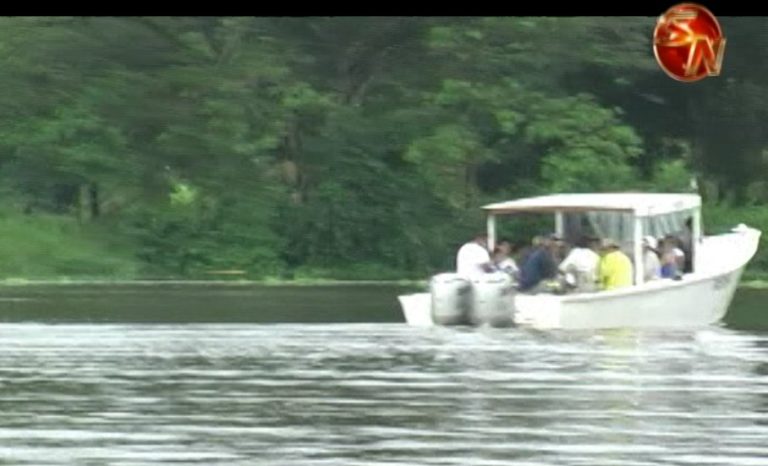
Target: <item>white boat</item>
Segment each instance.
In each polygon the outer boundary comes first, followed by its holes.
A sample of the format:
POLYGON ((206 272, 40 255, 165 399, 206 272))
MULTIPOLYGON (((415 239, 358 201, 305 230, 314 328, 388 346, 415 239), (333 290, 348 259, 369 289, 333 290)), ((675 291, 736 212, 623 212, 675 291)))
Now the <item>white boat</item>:
MULTIPOLYGON (((485 206, 490 250, 495 243, 497 217, 525 213, 554 214, 555 232, 568 239, 569 229, 586 225, 599 236, 618 238, 634 264, 642 264, 642 238, 646 235, 661 236, 682 231, 686 219, 692 219, 692 248, 693 270, 678 280, 662 279, 643 282, 643 268, 635 266, 634 284, 630 287, 612 290, 567 294, 528 294, 521 292, 515 293, 508 311, 516 325, 543 329, 616 328, 673 328, 701 326, 715 323, 725 316, 745 267, 757 251, 761 231, 740 224, 727 233, 713 236, 703 236, 701 226, 701 198, 693 194, 629 193, 603 193, 599 194, 560 194, 515 200, 485 206)), ((428 326, 435 325, 432 313, 432 294, 417 293, 398 297, 409 325, 428 326)))

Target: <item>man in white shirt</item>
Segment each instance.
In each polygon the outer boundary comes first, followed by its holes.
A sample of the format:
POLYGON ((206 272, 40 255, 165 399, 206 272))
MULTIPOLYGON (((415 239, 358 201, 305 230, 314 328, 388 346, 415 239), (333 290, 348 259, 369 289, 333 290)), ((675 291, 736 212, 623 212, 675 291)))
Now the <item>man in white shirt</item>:
POLYGON ((491 271, 493 267, 490 255, 487 246, 487 235, 481 234, 476 236, 473 240, 463 245, 458 252, 456 261, 458 274, 469 277, 491 271))
POLYGON ((597 238, 591 238, 586 236, 581 238, 567 256, 560 264, 558 268, 563 274, 569 274, 574 278, 576 290, 580 292, 596 291, 597 287, 597 271, 600 258, 596 251, 598 243, 597 238))
POLYGON ((657 250, 658 244, 656 239, 652 236, 647 236, 643 238, 643 253, 644 281, 646 282, 660 278, 661 268, 659 257, 657 250))
POLYGON ((495 266, 495 270, 506 273, 514 279, 517 280, 519 277, 519 268, 514 260, 511 256, 512 250, 512 246, 510 242, 502 239, 498 243, 492 257, 493 262, 495 266))

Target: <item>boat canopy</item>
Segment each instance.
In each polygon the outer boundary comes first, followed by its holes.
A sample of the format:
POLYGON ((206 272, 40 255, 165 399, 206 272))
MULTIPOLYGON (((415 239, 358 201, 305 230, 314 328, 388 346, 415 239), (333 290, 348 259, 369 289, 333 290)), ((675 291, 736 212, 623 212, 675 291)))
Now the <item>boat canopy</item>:
POLYGON ((526 198, 486 205, 482 208, 490 214, 499 214, 561 212, 615 211, 627 212, 637 217, 647 217, 692 210, 701 207, 701 198, 697 194, 633 193, 622 192, 620 193, 581 193, 557 194, 526 198))

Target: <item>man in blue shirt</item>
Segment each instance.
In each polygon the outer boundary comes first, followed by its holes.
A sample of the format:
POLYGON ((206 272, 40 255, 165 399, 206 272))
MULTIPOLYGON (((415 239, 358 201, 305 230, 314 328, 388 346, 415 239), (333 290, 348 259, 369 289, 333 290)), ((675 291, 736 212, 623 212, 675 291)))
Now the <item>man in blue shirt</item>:
POLYGON ((520 290, 525 291, 533 289, 544 280, 555 278, 557 273, 557 265, 554 258, 554 250, 557 246, 559 239, 555 235, 551 235, 543 240, 542 244, 535 248, 529 255, 520 270, 520 290))

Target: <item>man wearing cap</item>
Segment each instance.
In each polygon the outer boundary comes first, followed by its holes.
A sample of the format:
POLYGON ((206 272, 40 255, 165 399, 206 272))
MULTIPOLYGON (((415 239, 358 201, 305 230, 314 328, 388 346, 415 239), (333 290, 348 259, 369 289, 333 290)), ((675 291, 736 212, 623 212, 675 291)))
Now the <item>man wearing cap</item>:
POLYGON ((557 269, 554 257, 554 252, 560 240, 555 234, 547 236, 541 240, 541 244, 534 249, 529 255, 523 264, 520 270, 520 290, 525 291, 533 289, 544 280, 555 278, 557 269))
POLYGON ((645 236, 642 241, 643 249, 644 282, 646 282, 660 278, 661 268, 659 257, 657 250, 657 240, 652 236, 645 236))
POLYGON ((633 282, 633 267, 629 258, 620 249, 618 243, 614 240, 607 238, 603 240, 600 251, 601 259, 599 265, 599 270, 598 275, 600 288, 604 290, 609 290, 632 286, 633 282))
POLYGON ((456 260, 457 266, 457 273, 466 277, 470 277, 494 270, 489 251, 487 250, 488 239, 486 234, 477 234, 473 240, 465 244, 459 249, 456 260))

